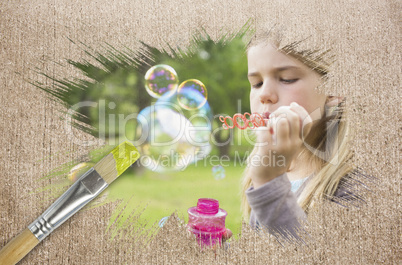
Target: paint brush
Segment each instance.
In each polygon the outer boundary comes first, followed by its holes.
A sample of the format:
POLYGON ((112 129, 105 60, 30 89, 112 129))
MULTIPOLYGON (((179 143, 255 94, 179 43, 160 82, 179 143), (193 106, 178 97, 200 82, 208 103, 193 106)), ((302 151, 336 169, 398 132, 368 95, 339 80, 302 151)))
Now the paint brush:
POLYGON ((112 182, 119 176, 132 164, 140 157, 139 153, 135 147, 129 142, 124 142, 115 148, 106 156, 84 174, 60 197, 38 218, 32 223, 21 233, 0 250, 0 264, 4 265, 15 264, 19 261, 35 247, 40 242, 54 230, 98 195, 112 182))

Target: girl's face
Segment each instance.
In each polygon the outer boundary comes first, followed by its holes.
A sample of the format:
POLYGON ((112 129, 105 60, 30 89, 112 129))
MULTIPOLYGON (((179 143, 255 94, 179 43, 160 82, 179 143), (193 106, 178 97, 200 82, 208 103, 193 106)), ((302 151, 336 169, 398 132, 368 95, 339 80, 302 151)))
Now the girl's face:
POLYGON ((313 120, 317 120, 323 115, 326 96, 315 91, 315 88, 321 83, 320 75, 301 62, 293 58, 278 51, 273 45, 267 44, 260 44, 250 48, 248 52, 248 78, 251 85, 250 99, 251 113, 258 113, 268 115, 277 109, 282 106, 289 106, 291 102, 296 102, 307 110, 313 120))

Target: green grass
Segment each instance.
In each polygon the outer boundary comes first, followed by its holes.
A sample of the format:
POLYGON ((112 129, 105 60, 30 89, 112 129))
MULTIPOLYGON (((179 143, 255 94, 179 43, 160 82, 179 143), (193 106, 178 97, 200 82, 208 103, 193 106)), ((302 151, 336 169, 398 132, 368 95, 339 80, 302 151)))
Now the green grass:
MULTIPOLYGON (((213 198, 219 200, 220 208, 225 209, 228 213, 226 220, 226 227, 232 230, 235 238, 240 234, 242 219, 240 209, 240 182, 245 166, 243 159, 248 155, 252 148, 252 144, 246 135, 249 131, 236 129, 231 145, 230 152, 231 161, 224 160, 223 164, 225 171, 225 178, 220 180, 215 180, 212 173, 212 167, 219 164, 218 160, 204 162, 205 160, 199 161, 195 164, 189 166, 183 171, 163 173, 153 172, 147 169, 142 173, 135 172, 130 168, 121 176, 108 188, 111 199, 122 199, 129 200, 129 204, 126 209, 127 213, 135 208, 137 213, 145 209, 140 217, 138 225, 150 228, 155 222, 158 223, 160 219, 166 216, 170 216, 173 212, 177 212, 180 219, 187 223, 188 219, 187 209, 196 205, 199 198, 213 198)), ((210 155, 217 157, 219 152, 215 146, 210 155)))
POLYGON ((147 228, 165 216, 169 216, 176 211, 180 219, 188 223, 188 218, 187 209, 197 204, 198 198, 213 198, 219 200, 220 208, 225 209, 228 213, 226 220, 226 227, 232 230, 235 238, 240 233, 241 223, 240 200, 240 182, 244 167, 239 166, 234 166, 232 161, 229 166, 224 166, 226 178, 216 181, 212 174, 212 165, 204 165, 204 161, 198 161, 198 165, 192 164, 183 171, 167 173, 158 173, 147 170, 144 174, 138 175, 129 169, 110 186, 109 190, 111 198, 116 198, 127 199, 131 198, 129 208, 136 207, 147 207, 141 215, 139 222, 147 228))

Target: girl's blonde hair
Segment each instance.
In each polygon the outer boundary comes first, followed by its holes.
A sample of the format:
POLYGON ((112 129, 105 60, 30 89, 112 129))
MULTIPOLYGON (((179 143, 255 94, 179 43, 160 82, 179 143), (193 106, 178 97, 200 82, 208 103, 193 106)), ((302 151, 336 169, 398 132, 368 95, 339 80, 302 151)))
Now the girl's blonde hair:
MULTIPOLYGON (((307 211, 312 208, 317 201, 333 196, 342 178, 351 172, 353 169, 350 162, 352 155, 348 147, 348 144, 351 133, 345 115, 345 101, 342 101, 338 106, 330 108, 325 107, 323 118, 313 126, 310 133, 303 141, 309 145, 304 148, 300 155, 304 161, 309 161, 312 168, 318 169, 310 179, 304 188, 298 199, 299 204, 303 210, 307 211)), ((299 60, 322 76, 325 81, 327 77, 329 66, 333 58, 328 51, 312 50, 298 50, 300 42, 295 42, 285 46, 280 46, 281 39, 279 35, 271 31, 262 37, 253 39, 249 44, 248 47, 254 46, 262 42, 274 44, 280 51, 299 60)), ((242 187, 241 191, 243 216, 247 221, 251 210, 245 195, 246 190, 252 185, 251 177, 248 172, 247 166, 242 181, 242 187)), ((250 159, 254 154, 255 150, 254 148, 249 157, 250 159)))

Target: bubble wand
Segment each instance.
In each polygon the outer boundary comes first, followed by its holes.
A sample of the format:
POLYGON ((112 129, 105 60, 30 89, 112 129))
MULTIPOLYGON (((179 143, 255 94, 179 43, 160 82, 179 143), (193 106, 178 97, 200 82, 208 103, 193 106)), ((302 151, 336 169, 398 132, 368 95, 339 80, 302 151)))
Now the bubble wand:
POLYGON ((245 114, 238 113, 234 114, 233 118, 230 116, 219 116, 219 120, 223 123, 222 126, 225 129, 232 129, 236 127, 242 130, 247 129, 247 128, 254 129, 265 125, 269 118, 269 114, 264 113, 264 114, 255 113, 251 114, 247 112, 243 113, 245 114), (231 120, 232 125, 228 124, 227 120, 231 120), (239 124, 239 119, 243 124, 244 125, 239 124), (246 117, 248 114, 248 118, 246 117), (249 125, 252 124, 251 126, 249 125))

